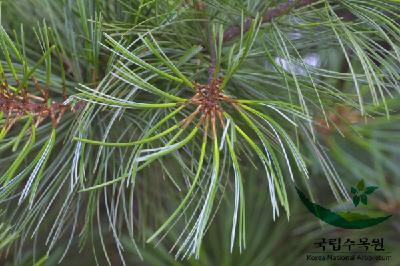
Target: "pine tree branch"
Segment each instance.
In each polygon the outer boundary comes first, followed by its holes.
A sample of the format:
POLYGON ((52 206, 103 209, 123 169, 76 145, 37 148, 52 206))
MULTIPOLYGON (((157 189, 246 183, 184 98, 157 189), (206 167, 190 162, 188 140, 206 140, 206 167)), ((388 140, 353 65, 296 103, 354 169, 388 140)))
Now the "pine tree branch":
MULTIPOLYGON (((289 13, 292 9, 296 9, 310 5, 318 0, 288 0, 287 2, 279 5, 273 8, 268 10, 262 18, 262 23, 265 24, 270 23, 274 19, 282 16, 289 13)), ((234 26, 226 30, 224 34, 224 42, 227 42, 235 38, 241 34, 242 30, 242 26, 234 26)), ((245 19, 243 27, 243 31, 246 32, 249 30, 252 20, 251 16, 245 19)))

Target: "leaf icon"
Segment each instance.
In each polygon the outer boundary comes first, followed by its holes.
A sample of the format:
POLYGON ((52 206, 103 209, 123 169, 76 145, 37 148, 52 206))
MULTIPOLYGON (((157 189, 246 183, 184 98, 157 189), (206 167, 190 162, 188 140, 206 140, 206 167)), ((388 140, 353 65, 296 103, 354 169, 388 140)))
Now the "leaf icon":
POLYGON ((361 202, 365 205, 367 205, 368 201, 367 196, 366 194, 363 194, 359 197, 361 198, 361 202))
POLYGON ((357 207, 360 201, 360 197, 356 195, 353 197, 353 204, 357 207))
POLYGON ((365 183, 363 179, 362 179, 358 182, 357 187, 357 188, 359 191, 363 191, 365 188, 365 183))
POLYGON ((358 206, 360 202, 367 206, 368 202, 368 195, 372 194, 378 187, 376 186, 370 186, 366 187, 363 179, 362 179, 357 183, 356 187, 351 187, 351 192, 353 195, 353 203, 356 208, 358 206))
POLYGON ((371 194, 377 189, 379 188, 375 186, 368 186, 367 188, 366 186, 365 193, 366 194, 368 195, 371 194))

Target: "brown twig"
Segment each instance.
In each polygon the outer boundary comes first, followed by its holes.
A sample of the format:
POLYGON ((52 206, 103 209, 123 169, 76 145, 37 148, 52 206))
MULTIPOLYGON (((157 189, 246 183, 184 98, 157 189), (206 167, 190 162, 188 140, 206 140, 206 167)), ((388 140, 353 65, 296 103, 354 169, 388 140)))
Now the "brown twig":
POLYGON ((35 88, 41 92, 42 97, 30 97, 26 89, 24 88, 19 92, 14 92, 10 91, 8 84, 4 79, 0 86, 0 111, 3 112, 6 118, 6 127, 9 128, 15 124, 20 118, 27 114, 32 115, 36 120, 36 124, 38 124, 47 118, 51 118, 53 127, 56 127, 62 117, 67 110, 71 110, 71 106, 68 104, 66 105, 61 102, 48 102, 49 98, 49 94, 47 89, 41 87, 38 82, 34 78, 35 88))
MULTIPOLYGON (((273 8, 268 10, 262 18, 262 24, 270 23, 274 19, 282 16, 288 13, 293 9, 296 9, 310 5, 318 0, 288 0, 287 2, 279 5, 273 8)), ((241 26, 234 26, 225 31, 223 39, 224 42, 227 42, 235 38, 241 34, 242 30, 241 26)), ((245 19, 243 27, 243 31, 246 32, 249 30, 252 20, 251 16, 245 19)))

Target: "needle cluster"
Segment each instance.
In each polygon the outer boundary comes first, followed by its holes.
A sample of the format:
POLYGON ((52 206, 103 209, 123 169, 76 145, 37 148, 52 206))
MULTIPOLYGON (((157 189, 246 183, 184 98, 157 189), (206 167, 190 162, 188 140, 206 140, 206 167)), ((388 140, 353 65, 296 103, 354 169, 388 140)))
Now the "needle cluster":
POLYGON ((27 89, 23 88, 19 90, 16 89, 12 90, 6 80, 0 83, 0 110, 5 115, 7 128, 10 128, 23 116, 29 115, 36 119, 36 126, 46 119, 50 117, 53 127, 56 127, 59 123, 62 117, 66 111, 71 110, 71 105, 60 102, 51 101, 49 98, 49 94, 47 89, 41 87, 35 79, 35 87, 39 90, 43 97, 36 96, 28 93, 27 89))

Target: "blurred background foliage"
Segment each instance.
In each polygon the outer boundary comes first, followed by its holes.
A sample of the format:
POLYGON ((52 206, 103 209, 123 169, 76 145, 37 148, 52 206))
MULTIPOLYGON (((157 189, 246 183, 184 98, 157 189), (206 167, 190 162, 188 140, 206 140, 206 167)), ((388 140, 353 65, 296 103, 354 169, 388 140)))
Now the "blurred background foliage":
MULTIPOLYGON (((48 91, 51 100, 71 104, 71 111, 65 113, 55 129, 50 118, 36 125, 19 122, 0 136, 0 171, 2 186, 0 190, 0 265, 11 265, 176 265, 308 265, 305 256, 320 238, 384 238, 385 246, 393 254, 390 262, 375 262, 370 265, 400 265, 400 127, 399 66, 400 50, 399 3, 395 1, 330 0, 312 1, 307 6, 291 9, 259 29, 252 46, 234 39, 218 48, 218 36, 234 25, 242 25, 247 17, 255 18, 288 1, 234 0, 215 1, 103 0, 3 0, 1 12, 1 46, 2 82, 7 81, 11 89, 18 88, 22 82, 35 97, 41 97, 37 82, 48 91), (307 166, 310 179, 302 178, 298 160, 291 160, 292 167, 282 169, 285 179, 290 217, 283 214, 273 220, 275 208, 270 197, 262 164, 243 140, 237 143, 245 196, 246 249, 241 251, 237 244, 231 249, 232 213, 237 212, 233 163, 226 151, 220 165, 222 175, 207 231, 201 245, 199 258, 178 259, 188 250, 179 251, 181 234, 191 222, 191 214, 198 211, 196 206, 188 206, 172 228, 168 227, 161 242, 146 242, 174 211, 183 199, 199 163, 201 138, 197 137, 180 152, 169 157, 157 158, 157 162, 133 175, 134 183, 112 181, 128 172, 137 150, 120 147, 90 145, 77 141, 73 137, 115 142, 127 142, 148 136, 146 132, 168 112, 162 109, 157 110, 124 108, 125 100, 161 104, 161 97, 135 91, 129 86, 145 80, 171 94, 186 97, 191 94, 185 86, 163 76, 176 74, 138 37, 150 32, 166 55, 190 81, 207 83, 211 57, 210 33, 214 32, 214 39, 221 73, 227 75, 236 63, 240 63, 225 90, 237 99, 273 100, 300 126, 294 127, 277 113, 271 115, 295 142, 307 166), (308 190, 314 201, 333 209, 348 207, 350 190, 360 179, 379 188, 369 199, 367 211, 379 211, 393 215, 388 221, 378 226, 361 230, 343 230, 321 223, 299 203, 293 184, 308 190), (28 126, 36 129, 36 138, 25 155, 22 143, 29 142, 28 126), (134 67, 128 59, 140 58, 155 69, 134 67), (125 66, 130 71, 123 78, 141 77, 134 81, 113 80, 125 66), (26 178, 34 176, 38 181, 32 190, 25 185, 26 178), (248 54, 236 62, 234 56, 243 53, 239 45, 250 48, 248 54), (29 193, 29 202, 22 202, 24 193, 29 193), (293 167, 295 183, 288 176, 293 167), (44 148, 49 146, 52 153, 47 156, 44 148), (15 166, 17 171, 9 173, 10 166, 15 166), (43 156, 45 163, 36 167, 43 156), (80 191, 95 186, 100 189, 80 191), (99 96, 100 92, 115 98, 99 96), (282 104, 294 104, 294 108, 282 104), (103 185, 111 180, 110 186, 103 185)), ((214 158, 210 147, 205 156, 205 170, 208 176, 214 158)), ((169 145, 168 138, 161 138, 159 142, 147 144, 148 149, 169 145)), ((278 146, 277 140, 271 132, 260 126, 263 132, 278 146)), ((243 127, 248 126, 237 114, 231 118, 243 127)), ((199 207, 207 194, 197 193, 199 207)), ((322 262, 315 265, 343 265, 335 262, 322 262)), ((206 191, 208 182, 201 184, 199 191, 206 191)), ((0 125, 6 129, 6 118, 2 116, 0 125)), ((280 162, 285 162, 282 152, 277 152, 280 162)), ((250 137, 255 140, 259 134, 253 132, 250 137)), ((364 265, 361 261, 345 265, 364 265)), ((186 111, 179 116, 184 117, 190 113, 186 111)))

